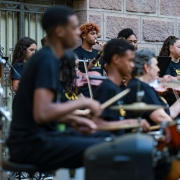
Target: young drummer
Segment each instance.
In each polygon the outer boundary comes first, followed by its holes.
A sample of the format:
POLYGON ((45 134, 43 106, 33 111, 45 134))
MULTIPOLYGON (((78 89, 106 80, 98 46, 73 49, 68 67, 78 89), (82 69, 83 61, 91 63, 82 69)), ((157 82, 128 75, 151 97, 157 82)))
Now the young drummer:
MULTIPOLYGON (((108 78, 101 83, 99 87, 95 90, 94 95, 94 99, 98 100, 101 104, 105 102, 109 99, 121 92, 122 90, 120 86, 123 80, 123 77, 128 76, 130 75, 134 66, 133 60, 134 58, 134 47, 130 44, 125 41, 126 40, 117 39, 113 39, 108 42, 105 46, 103 54, 103 60, 107 63, 108 71, 108 78)), ((101 116, 101 117, 107 121, 114 121, 116 122, 120 120, 123 120, 123 115, 124 117, 123 111, 115 110, 111 110, 109 108, 105 109, 101 116)), ((134 119, 132 121, 130 120, 125 120, 121 122, 123 123, 130 123, 138 121, 134 119)), ((122 98, 121 100, 115 102, 113 105, 118 105, 123 102, 122 98)), ((142 124, 147 122, 146 121, 142 121, 142 124)))
POLYGON ((68 136, 58 131, 57 126, 59 122, 70 124, 83 132, 92 132, 97 127, 95 123, 86 118, 71 114, 75 109, 87 108, 91 110, 93 117, 95 117, 92 119, 98 123, 98 119, 93 119, 103 112, 99 102, 85 98, 74 101, 62 103, 57 103, 59 95, 59 83, 60 71, 59 73, 60 60, 65 50, 74 46, 79 36, 78 21, 76 16, 70 8, 62 6, 55 6, 48 9, 43 16, 42 21, 42 25, 48 36, 48 45, 35 54, 28 62, 22 77, 17 93, 17 99, 15 102, 15 107, 13 110, 13 119, 11 125, 10 135, 7 141, 7 145, 10 153, 11 161, 21 163, 25 163, 35 165, 47 171, 54 170, 61 167, 68 168, 75 168, 83 165, 83 152, 90 146, 102 142, 102 141, 95 138, 91 138, 68 136))

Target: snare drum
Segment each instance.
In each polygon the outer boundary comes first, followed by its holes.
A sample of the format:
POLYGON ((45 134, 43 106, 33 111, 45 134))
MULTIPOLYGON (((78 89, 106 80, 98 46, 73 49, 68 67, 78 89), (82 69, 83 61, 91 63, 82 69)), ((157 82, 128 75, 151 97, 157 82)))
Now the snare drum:
POLYGON ((174 150, 176 151, 180 149, 180 120, 177 121, 169 122, 167 122, 162 124, 162 128, 164 129, 166 140, 167 146, 168 146, 170 150, 174 150))

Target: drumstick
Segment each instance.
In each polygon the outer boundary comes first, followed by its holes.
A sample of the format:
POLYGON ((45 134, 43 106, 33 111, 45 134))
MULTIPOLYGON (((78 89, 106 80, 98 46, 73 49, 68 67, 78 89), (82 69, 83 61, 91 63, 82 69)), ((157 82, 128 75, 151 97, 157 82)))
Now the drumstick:
MULTIPOLYGON (((160 125, 156 125, 154 126, 150 126, 150 131, 160 129, 160 125)), ((137 129, 132 129, 132 132, 137 132, 137 129)))
POLYGON ((151 131, 154 130, 160 129, 160 125, 154 125, 156 126, 151 126, 150 129, 151 131))
POLYGON ((116 95, 102 104, 101 107, 103 109, 107 108, 109 106, 124 96, 131 91, 130 90, 129 88, 125 90, 116 95))

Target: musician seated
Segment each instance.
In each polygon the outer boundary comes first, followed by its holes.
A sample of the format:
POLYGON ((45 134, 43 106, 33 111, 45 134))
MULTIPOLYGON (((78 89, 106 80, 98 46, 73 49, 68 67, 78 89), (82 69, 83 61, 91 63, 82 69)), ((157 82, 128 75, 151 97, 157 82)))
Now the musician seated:
MULTIPOLYGON (((131 104, 135 102, 137 102, 137 96, 138 88, 140 91, 144 91, 144 96, 143 96, 141 101, 148 104, 160 105, 165 106, 167 105, 163 100, 152 87, 149 86, 149 83, 155 81, 153 80, 157 79, 157 75, 159 71, 157 64, 158 63, 155 55, 152 51, 145 49, 137 51, 136 50, 134 62, 135 64, 135 68, 133 69, 132 76, 133 77, 129 82, 127 87, 131 89, 130 93, 129 94, 125 96, 124 101, 125 104, 131 104)), ((142 117, 148 120, 151 125, 160 123, 164 121, 171 121, 179 114, 180 110, 179 105, 180 107, 180 101, 178 100, 170 107, 165 109, 161 108, 143 113, 142 117)), ((132 112, 127 112, 126 116, 128 117, 135 118, 139 116, 139 114, 132 112)))
MULTIPOLYGON (((101 83, 97 88, 94 93, 94 99, 99 101, 101 104, 105 102, 121 92, 122 90, 120 86, 123 80, 123 77, 128 76, 130 75, 134 66, 133 60, 134 58, 134 47, 130 44, 124 40, 120 39, 111 39, 105 46, 102 59, 107 63, 108 69, 108 78, 101 83)), ((125 123, 129 124, 133 123, 138 120, 130 118, 128 120, 124 120, 124 115, 123 111, 119 110, 112 110, 108 108, 105 109, 101 115, 101 118, 105 119, 107 121, 115 121, 114 123, 118 121, 120 121, 119 124, 125 124, 125 123)), ((118 105, 123 103, 123 99, 120 99, 113 103, 113 105, 118 105)), ((142 123, 144 130, 148 130, 148 128, 146 128, 146 123, 145 119, 142 123)), ((122 132, 118 133, 119 136, 122 132)))

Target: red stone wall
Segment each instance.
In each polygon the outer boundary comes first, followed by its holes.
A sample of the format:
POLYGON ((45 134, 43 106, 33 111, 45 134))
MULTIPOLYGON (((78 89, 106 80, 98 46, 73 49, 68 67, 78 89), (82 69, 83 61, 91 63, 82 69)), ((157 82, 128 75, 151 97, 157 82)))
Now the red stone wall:
POLYGON ((139 44, 139 48, 149 48, 153 50, 158 54, 164 40, 170 35, 174 35, 180 37, 180 0, 75 0, 73 7, 77 14, 79 18, 81 24, 87 22, 92 22, 96 23, 100 26, 101 32, 99 40, 109 41, 109 39, 117 37, 118 32, 122 29, 128 27, 132 28, 138 37, 139 44))

